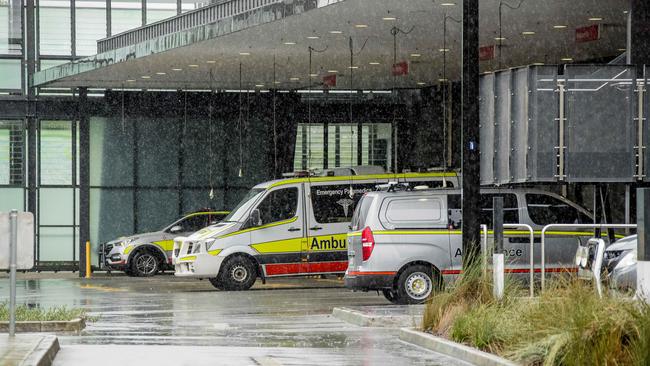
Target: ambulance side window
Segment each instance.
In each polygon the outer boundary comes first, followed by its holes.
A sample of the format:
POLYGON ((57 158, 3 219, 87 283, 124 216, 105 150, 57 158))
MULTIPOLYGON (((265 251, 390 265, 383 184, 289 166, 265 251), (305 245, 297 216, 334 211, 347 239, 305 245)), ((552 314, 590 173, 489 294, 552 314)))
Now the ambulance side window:
POLYGON ((260 216, 263 224, 267 224, 292 218, 296 215, 298 200, 298 188, 287 188, 285 189, 281 189, 270 192, 257 207, 260 212, 260 216))
POLYGON ((509 224, 515 224, 519 223, 519 209, 516 194, 506 194, 496 193, 494 194, 481 194, 480 199, 481 210, 480 221, 481 224, 486 224, 489 228, 493 228, 493 197, 503 197, 504 223, 509 224))
POLYGON ((543 194, 526 194, 527 208, 530 217, 533 222, 538 225, 559 224, 586 224, 594 222, 591 218, 574 207, 561 200, 549 195, 543 194))
POLYGON ((315 220, 319 223, 350 223, 357 204, 364 194, 375 190, 375 184, 356 184, 352 185, 352 197, 350 197, 350 184, 344 184, 340 185, 324 185, 311 187, 311 199, 315 220))

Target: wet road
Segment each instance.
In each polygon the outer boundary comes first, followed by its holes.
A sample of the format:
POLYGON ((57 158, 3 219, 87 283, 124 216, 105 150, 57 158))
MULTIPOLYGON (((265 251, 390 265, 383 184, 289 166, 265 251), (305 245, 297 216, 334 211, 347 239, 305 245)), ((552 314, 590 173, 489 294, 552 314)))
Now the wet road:
MULTIPOLYGON (((398 340, 396 329, 358 327, 333 318, 330 311, 336 306, 388 305, 387 301, 373 293, 353 293, 341 287, 341 281, 334 279, 296 279, 274 280, 264 285, 259 283, 249 292, 217 292, 207 281, 185 280, 165 275, 147 279, 116 276, 83 280, 70 275, 54 275, 55 279, 47 279, 48 275, 26 274, 19 277, 18 302, 44 306, 65 305, 85 308, 94 318, 80 335, 60 334, 59 338, 62 348, 53 365, 193 365, 463 365, 461 363, 398 340)), ((8 280, 4 276, 0 281, 0 301, 5 301, 8 294, 8 280)))

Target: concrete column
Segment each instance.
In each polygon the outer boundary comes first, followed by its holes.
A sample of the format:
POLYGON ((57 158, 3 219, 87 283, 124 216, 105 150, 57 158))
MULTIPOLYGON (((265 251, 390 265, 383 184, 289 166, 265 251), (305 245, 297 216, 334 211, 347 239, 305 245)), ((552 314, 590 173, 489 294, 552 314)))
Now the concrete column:
POLYGON ((646 208, 650 208, 650 188, 637 188, 637 233, 638 237, 637 246, 637 296, 649 302, 650 298, 650 214, 646 212, 646 208))

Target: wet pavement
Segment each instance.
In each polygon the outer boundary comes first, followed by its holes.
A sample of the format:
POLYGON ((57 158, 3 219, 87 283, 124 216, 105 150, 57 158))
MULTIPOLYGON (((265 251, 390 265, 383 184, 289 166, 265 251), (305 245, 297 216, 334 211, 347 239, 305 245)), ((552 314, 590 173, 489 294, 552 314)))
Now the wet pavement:
MULTIPOLYGON (((326 279, 314 278, 271 280, 265 286, 259 282, 248 292, 218 292, 207 282, 164 275, 151 278, 130 278, 122 276, 103 276, 87 280, 78 278, 73 274, 20 274, 18 284, 18 302, 45 307, 63 305, 85 308, 93 318, 81 334, 59 334, 61 349, 53 365, 128 365, 132 364, 181 365, 394 365, 463 365, 463 363, 401 341, 397 337, 398 329, 361 327, 338 320, 331 315, 333 307, 372 305, 375 312, 391 304, 375 293, 353 293, 342 287, 342 282, 334 277, 326 279)), ((0 301, 5 301, 8 293, 8 279, 0 276, 0 301)))

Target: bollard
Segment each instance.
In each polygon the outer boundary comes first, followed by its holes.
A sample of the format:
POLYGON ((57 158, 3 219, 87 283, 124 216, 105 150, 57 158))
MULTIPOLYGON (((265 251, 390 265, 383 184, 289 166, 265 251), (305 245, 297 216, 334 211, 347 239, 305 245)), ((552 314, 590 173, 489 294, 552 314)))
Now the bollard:
POLYGON ((18 213, 15 209, 10 212, 10 279, 10 293, 9 316, 9 337, 15 337, 15 326, 16 318, 15 320, 16 294, 16 273, 17 251, 17 229, 18 213))
POLYGON ((90 277, 91 279, 91 264, 90 259, 91 261, 90 242, 86 240, 85 255, 85 270, 85 278, 89 279, 90 277))
POLYGON ((495 247, 494 245, 493 264, 493 293, 496 299, 501 300, 504 294, 504 272, 505 268, 503 248, 504 233, 503 229, 503 197, 493 197, 493 230, 495 247))

